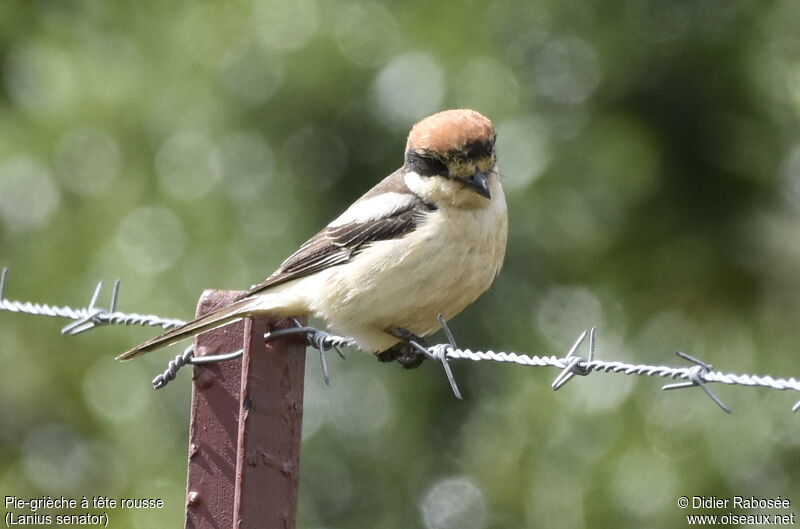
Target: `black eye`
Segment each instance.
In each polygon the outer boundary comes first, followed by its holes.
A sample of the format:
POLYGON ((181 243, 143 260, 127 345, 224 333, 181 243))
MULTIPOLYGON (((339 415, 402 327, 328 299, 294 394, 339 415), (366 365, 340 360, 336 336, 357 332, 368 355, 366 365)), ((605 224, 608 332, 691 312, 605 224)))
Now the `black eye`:
POLYGON ((427 156, 414 151, 409 151, 406 155, 406 165, 408 169, 413 171, 422 176, 431 176, 436 175, 447 176, 449 172, 446 164, 437 158, 431 156, 427 156))
POLYGON ((467 158, 474 160, 492 157, 494 152, 495 137, 493 137, 487 141, 477 141, 468 143, 465 148, 467 158))

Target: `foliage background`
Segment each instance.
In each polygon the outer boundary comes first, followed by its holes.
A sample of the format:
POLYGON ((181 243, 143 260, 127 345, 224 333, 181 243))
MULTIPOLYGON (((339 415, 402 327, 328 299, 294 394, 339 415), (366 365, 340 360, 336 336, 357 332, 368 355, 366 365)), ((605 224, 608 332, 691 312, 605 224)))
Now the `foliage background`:
MULTIPOLYGON (((242 289, 266 276, 298 245, 400 162, 404 137, 412 122, 441 108, 471 106, 490 116, 498 127, 500 163, 510 205, 511 229, 506 266, 492 290, 452 322, 461 345, 542 354, 561 354, 583 327, 598 325, 600 358, 677 365, 674 350, 686 350, 727 371, 798 375, 800 288, 800 4, 792 0, 689 0, 431 2, 292 0, 189 1, 4 0, 0 9, 0 264, 11 268, 8 298, 63 304, 84 304, 96 279, 123 279, 120 309, 188 318, 204 288, 242 289)), ((332 362, 333 388, 324 387, 316 361, 308 364, 299 528, 684 527, 686 513, 675 506, 679 495, 786 497, 800 503, 800 427, 789 411, 794 396, 741 388, 716 389, 736 413, 727 417, 698 391, 659 393, 659 381, 597 374, 550 392, 553 371, 504 366, 453 364, 466 400, 455 402, 439 368, 429 364, 411 373, 352 352, 346 362, 332 362)), ((121 365, 112 357, 154 331, 109 327, 70 339, 58 335, 59 322, 4 313, 0 321, 0 495, 163 497, 163 511, 111 512, 114 528, 178 527, 182 524, 189 375, 156 394, 148 385, 173 351, 121 365)))

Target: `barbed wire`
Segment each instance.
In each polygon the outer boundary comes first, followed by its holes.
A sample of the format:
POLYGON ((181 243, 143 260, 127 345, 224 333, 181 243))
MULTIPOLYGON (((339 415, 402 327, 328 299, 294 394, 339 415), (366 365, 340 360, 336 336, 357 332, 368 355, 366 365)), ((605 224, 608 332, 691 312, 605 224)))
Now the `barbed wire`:
MULTIPOLYGON (((732 412, 709 388, 708 383, 786 390, 800 392, 800 381, 794 378, 777 378, 767 375, 725 373, 713 370, 713 366, 679 350, 676 354, 694 365, 675 367, 599 360, 595 358, 596 332, 594 328, 583 330, 564 357, 530 355, 511 352, 479 351, 459 348, 442 315, 438 319, 449 342, 426 347, 415 342, 410 342, 419 354, 441 363, 455 396, 460 399, 461 394, 449 365, 450 360, 488 361, 536 367, 553 367, 561 370, 551 384, 552 390, 558 390, 576 376, 586 376, 596 371, 621 375, 658 377, 684 381, 665 385, 661 389, 670 390, 699 387, 726 413, 732 412), (586 358, 575 354, 589 336, 588 354, 586 358)), ((86 307, 79 308, 9 300, 5 296, 8 272, 5 267, 0 274, 0 311, 4 311, 69 319, 73 321, 61 329, 62 334, 75 335, 103 325, 130 325, 156 327, 170 329, 185 324, 184 320, 117 311, 120 287, 120 280, 115 281, 108 310, 97 305, 103 285, 102 281, 97 284, 86 307)), ((304 335, 308 346, 319 352, 325 383, 331 384, 325 353, 334 350, 344 359, 341 348, 355 345, 351 338, 337 336, 313 327, 300 325, 295 319, 296 326, 266 333, 265 341, 293 334, 304 335)), ((219 355, 194 357, 193 345, 189 347, 169 361, 167 369, 152 380, 155 389, 160 389, 176 378, 178 371, 185 365, 199 365, 237 358, 243 354, 242 350, 219 355)), ((792 408, 793 413, 800 410, 800 400, 792 408)))
POLYGON ((81 308, 74 308, 67 306, 57 306, 46 304, 6 300, 4 294, 8 273, 8 269, 4 267, 0 273, 0 311, 4 311, 70 319, 74 321, 61 329, 62 334, 77 335, 98 326, 114 324, 118 325, 159 327, 166 330, 174 328, 184 324, 183 320, 162 317, 155 315, 145 315, 133 313, 125 313, 116 311, 120 288, 120 281, 116 280, 113 287, 109 309, 105 309, 96 305, 101 291, 104 285, 103 281, 98 282, 92 294, 88 306, 81 308))

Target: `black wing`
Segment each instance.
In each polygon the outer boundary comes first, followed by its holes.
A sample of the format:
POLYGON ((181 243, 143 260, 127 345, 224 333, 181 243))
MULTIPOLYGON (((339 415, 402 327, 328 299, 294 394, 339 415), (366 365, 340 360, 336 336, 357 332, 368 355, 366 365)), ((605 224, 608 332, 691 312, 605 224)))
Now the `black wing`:
POLYGON ((246 297, 278 284, 312 274, 330 267, 347 263, 369 244, 378 241, 401 238, 415 229, 426 212, 434 211, 435 207, 413 194, 404 184, 401 171, 397 171, 373 188, 356 203, 370 199, 382 193, 390 192, 402 194, 407 200, 399 200, 405 204, 395 211, 388 212, 386 216, 368 220, 327 227, 306 242, 293 254, 282 263, 278 270, 263 282, 254 286, 241 297, 246 297))

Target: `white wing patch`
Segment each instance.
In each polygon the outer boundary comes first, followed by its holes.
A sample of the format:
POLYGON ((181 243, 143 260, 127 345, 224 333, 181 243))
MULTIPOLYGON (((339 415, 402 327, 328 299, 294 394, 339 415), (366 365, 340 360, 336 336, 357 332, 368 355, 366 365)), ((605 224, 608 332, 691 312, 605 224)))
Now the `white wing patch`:
POLYGON ((327 226, 331 228, 353 223, 360 223, 377 220, 389 217, 399 210, 407 209, 413 205, 418 199, 412 194, 392 192, 387 192, 362 200, 357 201, 327 226))

